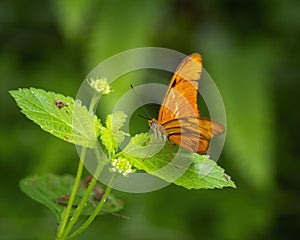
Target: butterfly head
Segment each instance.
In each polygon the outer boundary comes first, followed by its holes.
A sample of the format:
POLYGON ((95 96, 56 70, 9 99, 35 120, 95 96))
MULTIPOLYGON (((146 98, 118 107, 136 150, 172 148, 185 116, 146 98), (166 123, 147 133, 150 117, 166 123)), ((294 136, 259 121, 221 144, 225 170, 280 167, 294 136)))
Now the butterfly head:
POLYGON ((152 118, 152 119, 148 121, 148 123, 150 127, 150 129, 156 138, 158 138, 163 141, 165 142, 168 138, 167 134, 164 128, 161 124, 158 123, 156 119, 152 118))
POLYGON ((151 129, 156 127, 157 123, 158 124, 156 119, 152 118, 153 119, 148 120, 148 123, 151 129))

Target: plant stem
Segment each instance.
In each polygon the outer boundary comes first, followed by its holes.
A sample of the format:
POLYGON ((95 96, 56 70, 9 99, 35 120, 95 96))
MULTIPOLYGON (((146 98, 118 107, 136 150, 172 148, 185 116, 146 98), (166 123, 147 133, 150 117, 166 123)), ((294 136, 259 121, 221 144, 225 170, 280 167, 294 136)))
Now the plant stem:
POLYGON ((57 239, 61 239, 62 235, 63 234, 69 217, 72 207, 77 191, 79 186, 83 170, 83 162, 85 158, 86 154, 86 148, 83 147, 81 153, 76 176, 74 184, 69 201, 67 207, 63 213, 63 217, 58 229, 57 239))
POLYGON ((100 98, 100 97, 99 93, 95 92, 94 93, 89 106, 89 111, 94 111, 94 109, 97 103, 100 98))
POLYGON ((111 179, 101 200, 96 208, 90 216, 84 223, 84 224, 79 227, 79 228, 68 237, 67 236, 67 240, 69 240, 73 239, 77 236, 88 227, 101 210, 109 195, 112 189, 113 181, 114 183, 115 177, 117 175, 113 175, 111 179))
MULTIPOLYGON (((63 217, 61 222, 58 228, 57 237, 57 239, 62 239, 63 235, 67 235, 65 234, 65 230, 71 211, 72 207, 80 182, 83 170, 84 163, 87 149, 84 147, 82 147, 80 158, 77 170, 77 172, 74 184, 70 198, 66 209, 63 213, 63 217)), ((89 110, 93 110, 99 98, 99 95, 95 92, 90 103, 89 110)))
POLYGON ((67 236, 72 229, 74 225, 77 221, 82 211, 86 204, 86 202, 88 199, 94 187, 97 182, 97 178, 100 174, 103 168, 102 166, 103 166, 100 161, 100 154, 96 147, 95 149, 96 157, 97 157, 98 163, 96 170, 93 177, 88 186, 87 190, 86 190, 84 195, 75 211, 62 236, 63 239, 67 236))

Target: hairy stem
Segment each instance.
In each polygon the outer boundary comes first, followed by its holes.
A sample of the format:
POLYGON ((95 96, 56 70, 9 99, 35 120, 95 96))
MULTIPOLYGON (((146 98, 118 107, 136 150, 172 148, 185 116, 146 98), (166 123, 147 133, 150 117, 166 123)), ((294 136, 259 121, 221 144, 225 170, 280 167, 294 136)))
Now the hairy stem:
POLYGON ((62 235, 64 232, 72 207, 77 191, 79 186, 83 170, 83 162, 85 158, 86 154, 86 148, 82 148, 80 159, 78 166, 77 172, 74 184, 68 204, 64 212, 63 213, 63 217, 58 229, 57 239, 61 239, 62 235))
MULTIPOLYGON (((66 226, 68 222, 72 207, 74 200, 76 196, 82 175, 84 163, 86 157, 86 153, 87 149, 84 147, 82 147, 80 158, 77 170, 77 172, 74 184, 72 191, 67 207, 63 213, 62 221, 61 222, 58 228, 57 235, 57 240, 61 240, 65 238, 72 227, 75 223, 77 221, 78 217, 77 216, 75 221, 73 220, 71 224, 71 227, 67 226, 68 231, 66 234, 66 226)), ((95 107, 99 99, 100 95, 95 92, 91 100, 89 107, 89 111, 94 110, 95 107)), ((82 209, 76 213, 80 215, 82 209)), ((84 207, 84 205, 86 201, 86 199, 84 203, 82 203, 84 207)), ((75 217, 73 216, 71 220, 75 217)))
POLYGON ((112 189, 112 186, 116 175, 113 175, 110 181, 102 198, 98 205, 94 211, 86 221, 74 232, 68 237, 67 236, 67 240, 69 240, 73 239, 77 236, 89 226, 98 214, 102 209, 112 189))
POLYGON ((74 225, 77 221, 80 216, 81 213, 86 204, 87 201, 94 187, 97 182, 97 179, 101 172, 103 168, 103 164, 99 161, 101 161, 101 157, 97 147, 95 149, 95 153, 97 158, 98 164, 95 172, 93 177, 88 186, 87 190, 86 190, 84 195, 74 213, 63 234, 63 238, 65 238, 69 233, 72 229, 74 225))

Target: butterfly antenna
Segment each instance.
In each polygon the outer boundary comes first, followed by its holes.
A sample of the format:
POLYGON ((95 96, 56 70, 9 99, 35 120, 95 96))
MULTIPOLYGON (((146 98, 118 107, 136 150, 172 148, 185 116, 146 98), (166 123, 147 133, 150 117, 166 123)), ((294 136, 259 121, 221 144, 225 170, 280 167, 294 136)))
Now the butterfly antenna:
POLYGON ((136 96, 136 97, 140 103, 142 107, 144 110, 144 111, 148 117, 148 118, 140 114, 137 115, 145 119, 150 120, 151 118, 150 114, 149 113, 145 107, 144 106, 143 102, 142 102, 140 97, 138 95, 134 89, 133 85, 131 83, 130 86, 132 90, 136 96))
POLYGON ((149 120, 149 118, 144 116, 140 114, 138 114, 138 116, 147 120, 149 120))

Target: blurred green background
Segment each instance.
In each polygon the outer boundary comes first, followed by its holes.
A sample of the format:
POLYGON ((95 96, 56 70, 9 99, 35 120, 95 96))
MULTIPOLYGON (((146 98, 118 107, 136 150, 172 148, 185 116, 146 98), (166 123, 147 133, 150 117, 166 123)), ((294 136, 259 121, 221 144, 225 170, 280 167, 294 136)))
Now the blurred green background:
MULTIPOLYGON (((44 207, 28 198, 19 190, 18 181, 26 176, 50 172, 59 174, 76 172, 78 157, 74 146, 53 137, 28 120, 23 116, 7 91, 21 87, 35 87, 57 92, 74 97, 85 76, 101 61, 119 52, 133 48, 149 46, 166 47, 185 53, 200 52, 204 59, 204 65, 215 81, 223 97, 227 113, 228 123, 226 145, 219 162, 238 185, 238 189, 210 190, 187 190, 173 185, 155 192, 145 194, 113 193, 125 201, 125 208, 122 213, 131 218, 126 220, 112 216, 99 217, 79 239, 180 239, 296 239, 300 237, 299 152, 299 109, 298 105, 300 67, 300 2, 295 0, 273 0, 183 1, 173 0, 129 1, 115 0, 109 1, 81 0, 71 1, 63 0, 43 1, 5 0, 0 2, 0 39, 1 43, 0 62, 0 119, 0 164, 1 168, 0 181, 1 194, 0 203, 0 239, 54 239, 56 226, 55 217, 44 207)), ((148 126, 140 118, 138 124, 148 126)), ((163 81, 168 84, 168 76, 163 81)))

